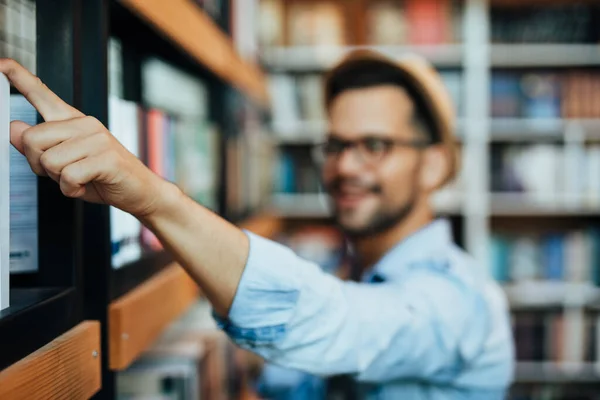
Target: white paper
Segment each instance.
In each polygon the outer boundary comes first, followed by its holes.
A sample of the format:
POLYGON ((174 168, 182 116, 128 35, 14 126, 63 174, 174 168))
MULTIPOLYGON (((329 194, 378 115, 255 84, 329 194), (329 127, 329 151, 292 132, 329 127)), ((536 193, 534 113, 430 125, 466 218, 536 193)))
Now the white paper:
MULTIPOLYGON (((32 171, 25 157, 18 152, 15 148, 10 145, 10 274, 38 271, 38 211, 37 188, 37 177, 32 171)), ((21 95, 11 95, 10 119, 23 121, 31 125, 37 124, 37 113, 34 107, 21 95)))
MULTIPOLYGON (((142 256, 141 241, 141 223, 133 216, 114 207, 110 207, 111 229, 112 263, 113 268, 117 269, 127 264, 138 260, 142 256)), ((118 141, 135 156, 139 158, 139 140, 138 109, 137 104, 109 96, 109 128, 118 141)))
POLYGON ((10 227, 9 219, 10 189, 9 153, 10 143, 10 135, 9 130, 10 118, 9 114, 10 108, 10 87, 6 78, 3 74, 0 74, 0 310, 9 306, 9 280, 10 272, 9 259, 10 249, 9 245, 10 227))

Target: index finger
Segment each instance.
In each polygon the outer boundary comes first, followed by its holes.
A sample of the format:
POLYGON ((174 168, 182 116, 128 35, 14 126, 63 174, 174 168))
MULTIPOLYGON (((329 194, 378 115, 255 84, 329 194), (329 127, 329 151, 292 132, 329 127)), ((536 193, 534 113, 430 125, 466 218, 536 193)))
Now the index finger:
POLYGON ((5 74, 13 86, 26 97, 29 102, 34 106, 46 121, 56 121, 70 119, 83 116, 81 112, 66 103, 46 86, 41 80, 15 61, 11 59, 0 59, 0 72, 5 74))

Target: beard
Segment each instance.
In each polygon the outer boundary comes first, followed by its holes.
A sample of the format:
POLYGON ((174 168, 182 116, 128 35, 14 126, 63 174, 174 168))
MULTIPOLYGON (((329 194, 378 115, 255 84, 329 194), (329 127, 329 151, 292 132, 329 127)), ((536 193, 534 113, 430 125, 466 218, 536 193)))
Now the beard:
MULTIPOLYGON (((337 226, 350 238, 355 239, 379 234, 387 231, 396 226, 407 218, 413 210, 417 201, 417 193, 416 182, 413 182, 410 189, 410 196, 404 203, 397 206, 392 209, 380 209, 375 212, 363 226, 357 227, 351 227, 346 225, 341 222, 341 216, 339 210, 334 210, 334 219, 337 226)), ((344 183, 348 183, 348 181, 343 179, 338 178, 326 187, 329 193, 335 193, 338 187, 344 183)), ((382 194, 382 188, 377 185, 372 185, 364 188, 373 194, 382 194)))

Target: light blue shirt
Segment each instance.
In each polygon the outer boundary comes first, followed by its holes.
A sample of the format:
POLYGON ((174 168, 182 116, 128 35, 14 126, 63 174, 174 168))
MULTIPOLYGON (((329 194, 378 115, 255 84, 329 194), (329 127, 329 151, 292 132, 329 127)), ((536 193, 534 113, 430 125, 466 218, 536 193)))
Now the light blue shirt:
POLYGON ((262 356, 270 362, 322 376, 350 374, 358 381, 361 393, 368 399, 503 399, 512 379, 514 352, 507 304, 503 292, 472 259, 452 242, 450 226, 446 220, 436 220, 400 243, 383 257, 363 278, 363 283, 343 281, 322 271, 317 265, 301 259, 286 247, 249 233, 251 251, 227 320, 217 318, 217 322, 237 344, 262 356), (370 283, 376 275, 382 283, 370 283))

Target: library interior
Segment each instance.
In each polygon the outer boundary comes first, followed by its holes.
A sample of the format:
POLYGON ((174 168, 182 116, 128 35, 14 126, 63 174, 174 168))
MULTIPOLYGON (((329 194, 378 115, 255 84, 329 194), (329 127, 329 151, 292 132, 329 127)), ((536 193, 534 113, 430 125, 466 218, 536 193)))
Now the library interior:
MULTIPOLYGON (((21 67, 0 59, 0 69, 11 84, 0 95, 0 399, 238 400, 427 399, 600 400, 600 1, 589 0, 0 0, 0 58, 15 60, 21 67), (186 194, 187 221, 158 224, 113 201, 92 202, 65 193, 61 173, 49 173, 49 152, 87 137, 66 137, 35 152, 33 134, 59 126, 77 128, 54 116, 63 110, 76 110, 100 123, 116 140, 97 144, 121 147, 146 170, 186 194), (362 129, 362 125, 389 128, 383 120, 405 122, 401 135, 429 135, 425 145, 362 129), (424 183, 436 168, 446 168, 454 156, 458 169, 452 180, 432 189, 424 183), (381 211, 365 229, 352 225, 375 206, 381 211), (405 171, 413 160, 419 173, 405 171), (230 266, 243 253, 244 265, 230 266), (29 84, 34 74, 45 85, 29 84), (401 170, 402 179, 388 175, 401 170)), ((102 171, 82 183, 83 192, 102 186, 102 171)), ((137 170, 124 168, 122 175, 135 175, 137 170)))

